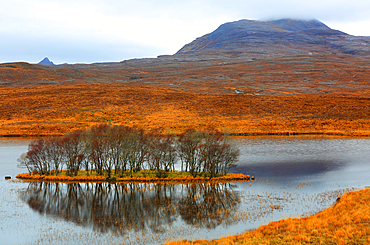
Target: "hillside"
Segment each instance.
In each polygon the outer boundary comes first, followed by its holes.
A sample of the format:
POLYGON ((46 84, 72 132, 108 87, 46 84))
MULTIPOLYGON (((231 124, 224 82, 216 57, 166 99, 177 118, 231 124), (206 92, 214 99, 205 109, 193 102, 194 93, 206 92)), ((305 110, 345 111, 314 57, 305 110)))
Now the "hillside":
POLYGON ((300 20, 280 19, 282 20, 266 21, 242 20, 223 24, 214 31, 199 38, 181 48, 176 54, 217 55, 221 52, 224 57, 243 58, 262 58, 287 55, 304 55, 310 53, 330 54, 337 53, 339 54, 370 55, 370 37, 358 37, 352 36, 340 31, 334 30, 317 20, 309 20, 311 21, 300 20))

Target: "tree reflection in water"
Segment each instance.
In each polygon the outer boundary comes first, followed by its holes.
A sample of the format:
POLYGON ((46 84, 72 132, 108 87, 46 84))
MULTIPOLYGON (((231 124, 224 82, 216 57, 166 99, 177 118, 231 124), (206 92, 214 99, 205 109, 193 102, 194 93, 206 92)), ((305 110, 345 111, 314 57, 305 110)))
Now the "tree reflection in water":
POLYGON ((236 206, 241 202, 239 196, 224 185, 216 184, 194 184, 185 186, 187 195, 183 196, 179 201, 178 209, 182 219, 186 221, 187 224, 210 228, 214 228, 224 223, 228 224, 232 219, 233 214, 236 210, 236 206))
POLYGON ((180 217, 188 225, 210 228, 214 228, 222 224, 228 224, 233 220, 232 216, 240 202, 240 196, 232 190, 229 184, 223 183, 190 184, 186 185, 174 184, 154 184, 134 183, 126 184, 118 183, 114 184, 106 183, 61 183, 31 182, 27 190, 21 193, 21 199, 33 209, 41 214, 45 214, 64 219, 83 226, 92 226, 94 230, 105 232, 109 231, 118 235, 123 235, 131 231, 144 231, 148 229, 156 233, 161 233, 180 217))

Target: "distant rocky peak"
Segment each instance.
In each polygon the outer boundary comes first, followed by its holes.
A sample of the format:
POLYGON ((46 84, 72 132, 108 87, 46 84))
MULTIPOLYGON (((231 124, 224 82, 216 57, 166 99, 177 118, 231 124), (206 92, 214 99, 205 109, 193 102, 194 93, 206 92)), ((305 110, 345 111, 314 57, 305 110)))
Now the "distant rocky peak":
POLYGON ((53 65, 55 64, 51 61, 50 61, 46 56, 43 60, 38 63, 38 64, 45 65, 53 65))

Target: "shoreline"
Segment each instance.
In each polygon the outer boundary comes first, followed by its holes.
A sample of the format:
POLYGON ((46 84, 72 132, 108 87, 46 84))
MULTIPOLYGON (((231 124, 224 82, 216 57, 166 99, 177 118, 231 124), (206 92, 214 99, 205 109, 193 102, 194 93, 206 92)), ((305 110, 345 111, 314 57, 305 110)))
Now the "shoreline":
MULTIPOLYGON (((320 136, 327 136, 348 137, 358 137, 369 138, 370 134, 352 134, 348 133, 348 134, 343 133, 319 132, 280 132, 276 133, 266 132, 261 132, 255 133, 249 132, 247 133, 231 133, 226 135, 230 136, 234 136, 238 137, 239 136, 243 137, 266 136, 320 136)), ((30 135, 24 134, 7 134, 5 135, 0 135, 0 138, 19 138, 36 137, 34 138, 41 137, 61 137, 64 135, 62 134, 28 134, 30 135)), ((175 134, 171 135, 174 136, 178 136, 175 134)), ((222 134, 225 135, 227 134, 222 134)))
POLYGON ((156 177, 118 177, 109 179, 108 177, 104 176, 96 176, 98 175, 90 176, 71 176, 61 175, 57 176, 53 175, 42 175, 31 173, 23 173, 18 175, 14 177, 23 181, 32 182, 32 181, 41 182, 69 182, 74 183, 93 182, 102 183, 100 182, 121 183, 179 183, 177 184, 186 183, 213 183, 236 182, 243 182, 254 181, 254 176, 247 175, 241 174, 229 173, 223 176, 209 178, 209 177, 196 176, 196 177, 189 176, 175 177, 166 177, 162 178, 156 177))
POLYGON ((313 215, 299 218, 287 218, 277 221, 273 221, 256 229, 247 231, 238 235, 229 236, 213 240, 200 240, 190 241, 186 240, 178 241, 168 241, 166 245, 175 245, 228 244, 370 244, 370 205, 367 204, 370 202, 370 188, 366 187, 363 189, 347 192, 340 196, 332 206, 313 215))

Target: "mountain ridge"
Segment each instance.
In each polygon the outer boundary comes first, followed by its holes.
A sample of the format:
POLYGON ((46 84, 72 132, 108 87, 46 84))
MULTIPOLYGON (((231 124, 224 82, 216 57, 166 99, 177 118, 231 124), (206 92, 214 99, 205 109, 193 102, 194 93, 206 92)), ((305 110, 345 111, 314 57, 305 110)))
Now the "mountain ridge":
POLYGON ((250 56, 262 58, 263 56, 280 55, 292 55, 312 53, 312 52, 329 54, 334 53, 370 55, 370 37, 360 37, 352 36, 341 31, 332 29, 318 20, 304 20, 282 19, 270 21, 243 20, 224 23, 211 33, 206 34, 183 46, 175 55, 190 55, 194 54, 201 55, 213 55, 217 54, 225 56, 225 53, 232 51, 234 56, 250 56))

